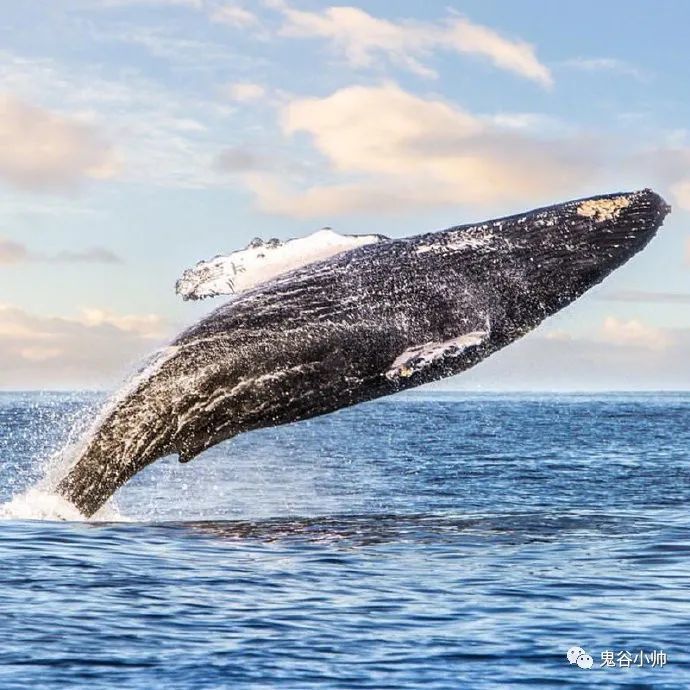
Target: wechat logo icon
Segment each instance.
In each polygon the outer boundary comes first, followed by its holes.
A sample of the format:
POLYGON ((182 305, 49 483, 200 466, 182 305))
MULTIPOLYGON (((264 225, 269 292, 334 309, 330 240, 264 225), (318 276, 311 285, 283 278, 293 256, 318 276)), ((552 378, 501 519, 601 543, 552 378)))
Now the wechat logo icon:
POLYGON ((586 669, 591 669, 593 665, 593 658, 582 647, 574 646, 569 648, 566 654, 568 660, 570 664, 577 664, 579 668, 586 669))

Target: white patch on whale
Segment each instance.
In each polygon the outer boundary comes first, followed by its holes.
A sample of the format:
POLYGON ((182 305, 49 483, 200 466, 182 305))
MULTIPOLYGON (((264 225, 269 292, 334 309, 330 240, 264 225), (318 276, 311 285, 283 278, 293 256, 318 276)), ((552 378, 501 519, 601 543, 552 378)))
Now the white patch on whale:
POLYGON ((487 324, 487 329, 474 331, 443 342, 433 341, 407 349, 394 360, 385 375, 390 380, 398 378, 407 378, 444 358, 460 356, 469 348, 478 346, 489 340, 490 330, 487 324))
POLYGON ((616 219, 623 208, 630 206, 631 202, 630 195, 622 195, 617 197, 598 199, 590 199, 583 202, 577 207, 577 215, 592 218, 598 222, 616 219))
POLYGON ((488 233, 481 235, 469 235, 461 236, 457 239, 446 242, 437 242, 420 244, 415 250, 417 254, 422 254, 430 252, 439 253, 470 249, 474 250, 489 246, 492 242, 494 238, 493 233, 488 233))
POLYGON ((329 229, 322 229, 307 236, 282 242, 276 239, 265 241, 257 238, 244 249, 235 251, 227 255, 220 255, 208 260, 198 262, 195 266, 184 271, 176 286, 176 292, 186 300, 202 299, 219 295, 234 294, 247 290, 288 272, 362 246, 379 242, 388 239, 380 235, 342 235, 329 229))

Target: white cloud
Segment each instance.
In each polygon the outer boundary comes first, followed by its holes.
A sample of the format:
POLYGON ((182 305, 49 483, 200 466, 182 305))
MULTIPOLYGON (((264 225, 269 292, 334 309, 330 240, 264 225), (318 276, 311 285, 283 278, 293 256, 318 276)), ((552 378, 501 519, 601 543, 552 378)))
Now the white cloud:
POLYGON ((610 315, 605 319, 600 332, 600 336, 604 341, 612 344, 645 348, 655 350, 664 350, 672 344, 672 338, 668 332, 660 328, 654 327, 644 323, 637 319, 622 320, 610 315))
POLYGON ((257 171, 269 168, 276 169, 277 160, 257 153, 253 150, 242 147, 230 147, 220 152, 216 159, 215 164, 216 169, 226 173, 236 173, 253 171, 257 171))
POLYGON ((674 200, 682 210, 690 211, 690 179, 682 179, 676 183, 671 187, 671 191, 674 200))
POLYGON ((582 390, 596 391, 627 390, 688 390, 690 386, 690 369, 687 365, 690 354, 690 331, 662 329, 665 336, 672 345, 665 349, 646 347, 628 343, 614 343, 595 338, 564 334, 559 337, 545 337, 539 329, 502 350, 463 374, 446 382, 441 386, 467 389, 563 391, 582 390))
POLYGON ((216 0, 77 0, 85 7, 98 10, 142 6, 178 7, 207 12, 212 21, 241 27, 257 23, 257 18, 255 14, 244 8, 241 4, 227 2, 223 3, 216 0))
POLYGON ((88 309, 74 317, 49 317, 33 314, 15 306, 0 304, 0 379, 3 388, 24 387, 38 387, 42 388, 83 386, 92 387, 115 384, 135 362, 162 341, 168 330, 168 324, 158 315, 119 315, 103 309, 88 309))
POLYGON ((231 45, 189 32, 182 32, 173 25, 162 23, 158 24, 134 23, 116 24, 98 24, 91 28, 91 39, 100 42, 112 42, 128 44, 142 47, 152 56, 166 61, 178 69, 199 73, 209 73, 222 69, 233 72, 238 66, 250 66, 254 63, 252 58, 233 49, 231 45))
MULTIPOLYGON (((425 100, 390 84, 380 87, 363 87, 357 86, 344 88, 325 98, 310 98, 295 100, 284 108, 282 116, 283 130, 289 134, 302 131, 310 134, 317 149, 334 163, 337 170, 396 173, 400 170, 401 158, 426 157, 425 149, 450 142, 460 143, 481 134, 484 126, 479 119, 439 100, 425 100)), ((445 158, 445 146, 438 146, 441 157, 445 158)))
MULTIPOLYGON (((622 290, 610 292, 604 290, 596 295, 595 299, 603 301, 620 302, 645 303, 672 304, 686 304, 690 303, 690 293, 666 292, 658 292, 642 290, 622 290)), ((688 248, 690 251, 690 243, 688 248)))
POLYGON ((124 7, 150 6, 155 7, 185 8, 205 13, 212 22, 223 24, 237 28, 244 28, 258 24, 258 17, 238 3, 220 2, 216 0, 79 0, 83 7, 90 10, 106 10, 124 7))
POLYGON ((238 5, 231 4, 227 4, 216 8, 212 11, 210 16, 212 21, 228 25, 237 28, 242 28, 258 24, 258 20, 257 16, 248 10, 238 5))
MULTIPOLYGON (((47 59, 28 59, 0 49, 0 90, 11 92, 24 101, 42 103, 47 109, 73 113, 73 119, 89 131, 102 132, 105 139, 117 145, 118 180, 141 182, 172 187, 197 188, 221 184, 222 179, 212 168, 211 164, 219 149, 226 145, 227 121, 233 107, 215 101, 191 97, 181 89, 169 89, 136 73, 131 72, 105 79, 97 66, 72 67, 47 59)), ((4 155, 0 149, 0 162, 4 155)))
POLYGON ((18 351, 19 356, 28 362, 43 362, 47 360, 59 358, 60 354, 60 349, 51 347, 33 346, 21 348, 18 351))
POLYGON ((425 77, 434 77, 437 73, 423 62, 437 49, 482 56, 490 60, 494 65, 549 87, 553 81, 550 72, 537 58, 533 46, 523 41, 507 39, 488 27, 472 23, 463 17, 453 17, 442 23, 425 23, 406 20, 397 22, 375 17, 356 7, 330 7, 320 12, 298 11, 281 2, 277 7, 286 18, 280 34, 293 37, 318 37, 328 40, 355 67, 371 67, 385 58, 391 63, 425 77))
POLYGON ((309 218, 321 216, 344 215, 361 212, 384 213, 394 213, 404 208, 417 205, 432 205, 429 194, 414 196, 415 190, 411 186, 408 190, 409 194, 405 195, 401 187, 392 190, 381 185, 360 183, 354 184, 337 184, 300 189, 285 184, 281 177, 262 173, 251 173, 246 176, 247 186, 255 196, 258 208, 267 213, 298 218, 309 218))
POLYGON ((638 178, 658 186, 664 195, 669 194, 668 200, 672 205, 675 212, 680 211, 690 212, 690 147, 687 141, 687 131, 680 129, 655 134, 656 143, 648 147, 635 152, 623 163, 638 173, 638 178))
POLYGON ((106 179, 114 176, 118 170, 118 162, 112 148, 94 127, 77 119, 63 116, 29 104, 5 93, 0 96, 0 178, 13 186, 24 189, 54 191, 68 190, 86 179, 106 179))
MULTIPOLYGON (((283 36, 299 38, 323 38, 342 53, 350 64, 358 68, 370 68, 384 61, 426 77, 436 77, 436 72, 424 62, 439 50, 481 56, 498 67, 548 87, 553 83, 551 72, 537 57, 534 47, 525 41, 506 37, 491 28, 477 24, 455 14, 435 23, 406 20, 394 21, 375 17, 359 7, 347 6, 333 6, 313 12, 291 8, 284 0, 272 0, 262 4, 282 14, 285 20, 279 32, 283 36)), ((222 3, 198 0, 104 0, 101 8, 124 5, 179 5, 205 12, 211 21, 237 28, 255 27, 259 25, 259 17, 239 3, 222 3)), ((150 49, 158 51, 164 49, 168 56, 173 57, 174 53, 164 46, 160 35, 153 40, 151 34, 147 37, 140 34, 139 41, 146 40, 150 49)))
POLYGON ((330 7, 319 13, 303 11, 284 6, 282 10, 286 21, 279 33, 292 37, 318 37, 326 39, 345 55, 350 64, 356 67, 370 67, 378 58, 386 57, 394 64, 406 68, 423 76, 435 76, 434 71, 422 64, 416 57, 427 55, 434 44, 440 42, 439 27, 417 23, 397 24, 391 21, 377 18, 356 7, 330 7))
POLYGON ((259 84, 248 82, 236 82, 225 86, 221 91, 230 99, 241 103, 245 103, 262 99, 266 94, 266 88, 259 84))
POLYGON ((484 118, 488 123, 501 128, 511 129, 538 134, 553 134, 560 135, 570 132, 572 127, 562 120, 551 116, 540 113, 526 112, 500 112, 484 118))
POLYGON ((690 239, 689 237, 686 241, 685 248, 685 258, 686 262, 690 267, 690 239))
POLYGON ((573 340, 573 335, 569 332, 565 330, 561 329, 546 332, 543 337, 548 340, 556 341, 561 342, 568 342, 573 340))
POLYGON ((96 9, 106 9, 131 6, 161 6, 184 7, 199 10, 203 9, 204 5, 204 0, 85 0, 85 4, 96 9))
POLYGON ((649 73, 625 61, 615 58, 600 57, 594 58, 587 58, 582 57, 566 60, 563 64, 567 67, 583 71, 596 72, 607 72, 632 77, 638 80, 643 81, 649 78, 649 73))
POLYGON ((77 320, 88 327, 111 326, 121 331, 135 334, 143 338, 159 338, 163 336, 166 330, 166 325, 162 318, 156 314, 136 315, 119 315, 109 310, 97 308, 84 308, 77 320))
POLYGON ((463 18, 459 18, 452 22, 450 31, 446 38, 446 42, 460 52, 472 53, 488 57, 497 67, 510 71, 548 87, 552 85, 553 79, 550 70, 537 59, 533 46, 523 41, 509 40, 487 27, 475 24, 463 18))
POLYGON ((6 265, 30 262, 42 262, 71 264, 76 263, 92 263, 113 264, 122 263, 122 259, 110 250, 100 247, 93 247, 83 250, 64 250, 53 254, 31 250, 25 245, 15 241, 0 237, 0 265, 6 265))
POLYGON ((99 247, 93 247, 83 250, 63 250, 54 254, 40 254, 36 255, 37 260, 59 263, 88 263, 111 264, 118 264, 123 263, 122 258, 107 248, 99 247))
POLYGON ((0 238, 0 265, 14 264, 24 262, 30 258, 30 254, 27 248, 22 244, 8 239, 0 238))
POLYGON ((247 178, 248 185, 256 195, 260 207, 266 211, 303 217, 317 215, 363 211, 399 211, 410 207, 541 200, 554 193, 572 189, 587 175, 592 176, 592 158, 586 161, 574 143, 569 146, 557 141, 537 140, 511 128, 503 128, 441 100, 420 98, 391 84, 379 87, 355 86, 341 89, 326 98, 299 99, 286 104, 280 116, 285 134, 307 133, 334 173, 353 179, 328 184, 296 188, 277 176, 255 174, 247 178))

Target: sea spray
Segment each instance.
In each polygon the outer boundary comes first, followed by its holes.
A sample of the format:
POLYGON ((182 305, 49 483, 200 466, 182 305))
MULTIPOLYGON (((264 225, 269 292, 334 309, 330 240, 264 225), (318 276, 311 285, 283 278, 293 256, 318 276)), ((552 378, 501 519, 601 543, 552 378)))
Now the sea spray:
MULTIPOLYGON (((85 521, 84 516, 71 504, 54 491, 57 484, 77 457, 86 430, 91 427, 102 405, 100 396, 85 404, 81 401, 72 409, 66 411, 63 397, 57 405, 50 401, 51 394, 47 394, 49 404, 32 404, 33 417, 30 438, 26 433, 16 432, 18 441, 29 451, 32 460, 18 472, 12 474, 8 493, 10 498, 0 505, 0 520, 54 520, 85 521)), ((120 521, 124 519, 115 506, 111 504, 103 508, 93 519, 97 521, 120 521)), ((2 411, 11 416, 11 408, 2 411)))

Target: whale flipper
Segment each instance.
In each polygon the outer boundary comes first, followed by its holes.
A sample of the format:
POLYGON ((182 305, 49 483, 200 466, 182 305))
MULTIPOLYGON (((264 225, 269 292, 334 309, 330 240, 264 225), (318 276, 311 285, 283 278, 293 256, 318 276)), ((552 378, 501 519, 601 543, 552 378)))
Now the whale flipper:
POLYGON ((227 255, 219 255, 211 259, 198 262, 194 267, 185 270, 176 284, 176 292, 185 300, 198 300, 219 295, 231 295, 247 290, 298 268, 329 258, 358 247, 390 239, 380 235, 340 235, 327 227, 304 237, 283 242, 274 238, 266 241, 256 238, 244 249, 235 251, 227 255))
POLYGON ((387 379, 392 380, 412 377, 429 369, 442 368, 450 360, 463 355, 470 349, 477 348, 490 339, 490 329, 487 325, 487 330, 479 330, 470 332, 449 340, 440 342, 432 341, 407 349, 396 358, 385 375, 387 379))

